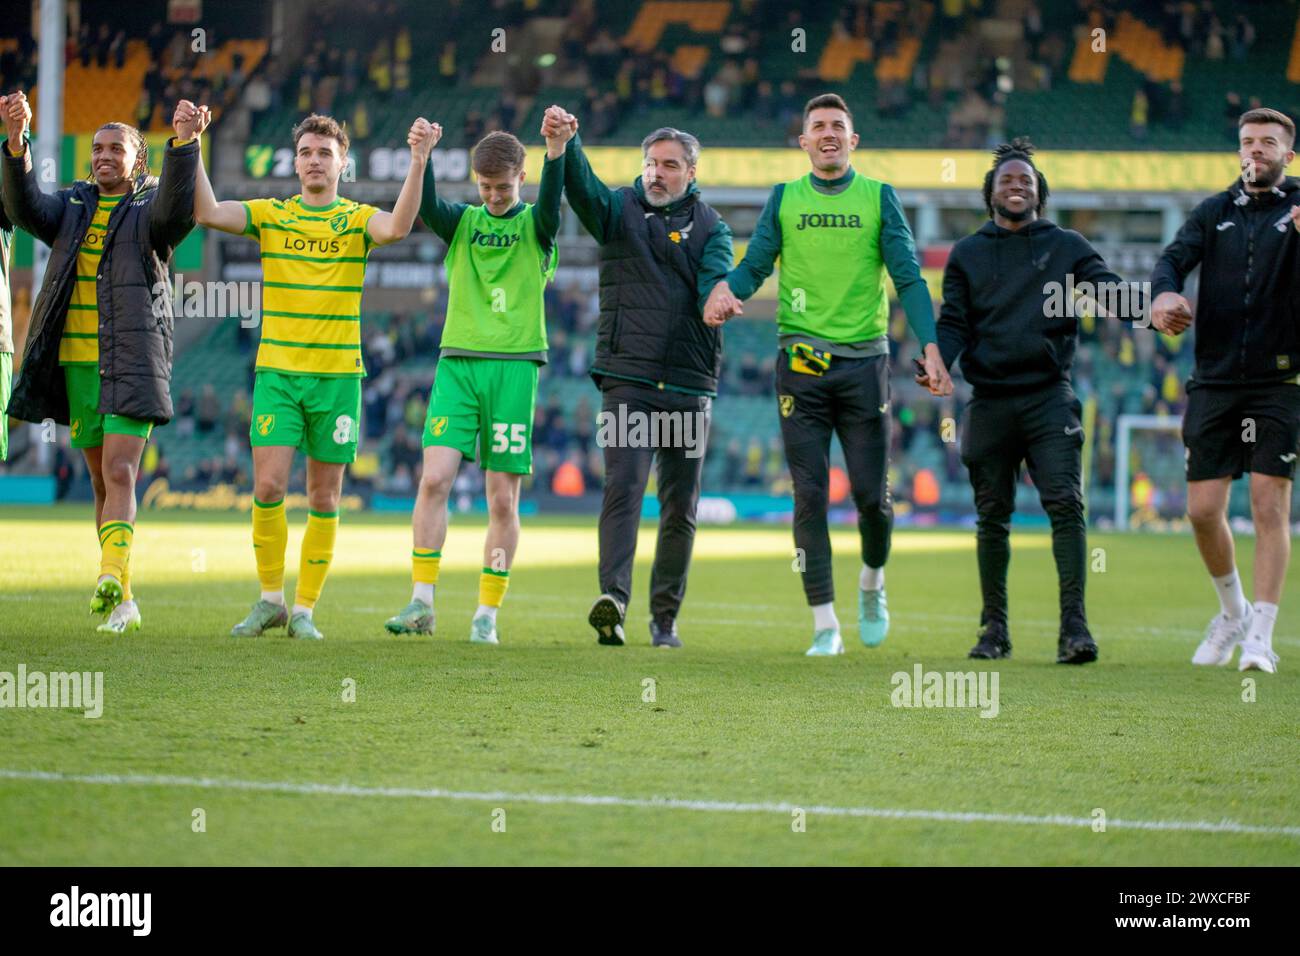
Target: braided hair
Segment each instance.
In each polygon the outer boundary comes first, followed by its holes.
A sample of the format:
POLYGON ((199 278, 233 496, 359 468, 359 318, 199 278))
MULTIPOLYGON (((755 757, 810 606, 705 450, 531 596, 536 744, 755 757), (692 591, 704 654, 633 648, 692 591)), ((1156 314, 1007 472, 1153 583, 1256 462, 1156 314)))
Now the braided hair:
POLYGON ((994 158, 992 166, 985 175, 983 186, 983 197, 986 210, 991 219, 994 215, 992 196, 995 178, 999 167, 1009 161, 1023 161, 1033 169, 1037 179, 1037 204, 1035 211, 1040 217, 1043 213, 1049 193, 1048 183, 1042 172, 1037 169, 1032 157, 1035 148, 1027 137, 1016 137, 1009 143, 1002 143, 993 150, 994 158))
MULTIPOLYGON (((121 132, 136 150, 135 164, 127 178, 133 181, 148 173, 148 148, 146 140, 140 130, 127 124, 119 122, 109 122, 100 127, 96 132, 109 129, 121 132)), ((94 182, 94 173, 92 169, 87 181, 94 182)))

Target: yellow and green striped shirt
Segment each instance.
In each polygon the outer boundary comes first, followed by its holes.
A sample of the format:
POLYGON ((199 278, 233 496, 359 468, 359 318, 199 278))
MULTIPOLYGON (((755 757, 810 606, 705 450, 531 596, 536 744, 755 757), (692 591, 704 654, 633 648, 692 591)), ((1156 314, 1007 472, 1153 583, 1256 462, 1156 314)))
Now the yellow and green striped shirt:
POLYGON ((59 350, 60 365, 98 365, 98 335, 99 317, 97 303, 97 279, 109 217, 123 195, 105 196, 100 195, 94 215, 80 244, 76 264, 76 280, 69 306, 59 350))
POLYGON ((367 258, 372 245, 365 228, 377 208, 341 198, 324 207, 307 205, 299 194, 287 200, 257 199, 244 202, 247 218, 245 233, 260 241, 263 272, 262 295, 262 337, 256 367, 294 374, 348 376, 364 376, 360 344, 360 308, 367 258))

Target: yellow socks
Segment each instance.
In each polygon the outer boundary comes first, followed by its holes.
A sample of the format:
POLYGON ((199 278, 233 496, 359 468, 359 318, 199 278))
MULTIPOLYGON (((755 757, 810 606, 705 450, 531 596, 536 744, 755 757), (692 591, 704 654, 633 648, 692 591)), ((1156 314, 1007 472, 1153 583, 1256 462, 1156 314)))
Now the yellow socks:
POLYGON ((123 570, 123 576, 121 579, 121 583, 123 591, 123 603, 133 600, 133 594, 131 584, 131 578, 129 558, 123 570))
POLYGON ((101 546, 101 557, 100 576, 111 576, 120 582, 124 580, 133 537, 133 524, 123 521, 107 521, 99 527, 99 538, 101 546))
POLYGON ((509 582, 509 571, 496 571, 484 567, 480 576, 479 595, 480 609, 489 608, 495 609, 501 607, 509 582))
POLYGON ((436 550, 415 548, 412 553, 413 600, 419 600, 432 606, 434 588, 438 581, 441 552, 436 550))
POLYGON ((339 519, 338 511, 327 513, 309 511, 306 531, 302 543, 300 569, 295 597, 295 608, 312 609, 320 596, 333 556, 339 519))
POLYGON ((253 544, 259 580, 264 592, 282 592, 285 572, 285 554, 287 546, 288 530, 284 501, 265 503, 254 499, 252 518, 253 524, 253 544))

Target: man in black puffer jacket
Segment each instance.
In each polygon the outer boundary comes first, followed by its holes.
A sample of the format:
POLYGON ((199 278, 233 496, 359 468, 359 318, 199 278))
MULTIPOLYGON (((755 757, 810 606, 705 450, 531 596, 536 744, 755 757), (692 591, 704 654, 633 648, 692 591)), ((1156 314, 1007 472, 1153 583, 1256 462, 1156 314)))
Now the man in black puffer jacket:
MULTIPOLYGON (((695 175, 700 145, 693 135, 665 127, 650 134, 643 142, 643 175, 630 187, 608 189, 592 171, 577 136, 569 141, 566 156, 566 193, 575 214, 600 245, 600 315, 592 376, 603 394, 598 437, 605 459, 604 497, 599 527, 601 595, 588 616, 601 644, 621 645, 643 498, 651 461, 658 457, 659 534, 651 580, 651 637, 653 646, 680 647, 675 620, 685 593, 708 428, 721 365, 722 332, 703 323, 702 308, 711 290, 733 265, 731 232, 713 208, 700 200, 695 175)), ((546 121, 577 124, 571 115, 555 108, 546 121)))
POLYGON ((1078 664, 1094 661, 1099 651, 1087 625, 1084 601, 1087 550, 1082 483, 1083 425, 1070 377, 1078 331, 1076 290, 1130 321, 1143 317, 1143 305, 1131 286, 1113 272, 1083 236, 1041 218, 1048 194, 1047 182, 1034 165, 1029 140, 1019 139, 996 148, 994 164, 985 177, 984 200, 991 221, 954 246, 945 270, 937 340, 946 367, 958 360, 974 392, 961 431, 961 457, 969 470, 977 512, 977 554, 983 602, 979 639, 970 657, 995 659, 1011 656, 1006 597, 1010 528, 1021 465, 1026 464, 1051 523, 1053 552, 1058 572, 1060 618, 1057 663, 1078 664))
POLYGON ((173 322, 167 265, 173 251, 193 227, 193 197, 200 110, 183 100, 173 117, 176 134, 165 155, 161 181, 148 175, 147 147, 140 131, 121 123, 107 123, 95 133, 91 156, 92 178, 47 196, 40 190, 26 137, 32 109, 19 91, 0 102, 9 137, 2 148, 3 204, 13 223, 52 248, 42 288, 36 299, 22 364, 7 412, 19 419, 69 425, 72 444, 84 452, 95 495, 95 515, 101 550, 100 574, 91 603, 91 612, 110 615, 98 630, 119 634, 140 627, 140 615, 132 596, 129 569, 136 506, 135 483, 140 458, 152 426, 168 423, 173 412, 170 394, 173 322))

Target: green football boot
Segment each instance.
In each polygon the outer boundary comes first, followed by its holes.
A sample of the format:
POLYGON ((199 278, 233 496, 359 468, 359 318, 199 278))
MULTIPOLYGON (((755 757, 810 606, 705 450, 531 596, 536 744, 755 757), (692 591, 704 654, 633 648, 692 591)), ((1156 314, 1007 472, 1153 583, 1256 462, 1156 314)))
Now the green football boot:
POLYGON ((90 604, 90 613, 99 615, 108 614, 122 602, 123 596, 123 589, 119 580, 109 576, 98 583, 90 604))
POLYGON ((499 643, 495 622, 491 617, 484 615, 473 618, 471 629, 470 641, 474 643, 495 645, 499 643))
POLYGON ((288 626, 288 636, 292 638, 310 640, 321 640, 325 636, 315 626, 312 615, 304 612, 298 612, 291 617, 288 626))
POLYGON ((253 606, 248 616, 243 621, 232 628, 231 635, 238 637, 254 637, 263 635, 266 630, 285 627, 288 622, 288 612, 286 606, 259 599, 253 606))
POLYGON ((99 633, 119 635, 140 630, 143 622, 135 600, 123 602, 114 608, 107 621, 99 625, 95 630, 99 633))
POLYGON ((828 628, 816 631, 812 644, 809 649, 805 652, 805 656, 833 656, 845 654, 843 642, 840 633, 833 629, 828 628))
POLYGON ((418 634, 429 635, 434 632, 435 624, 435 615, 432 607, 420 600, 412 600, 399 614, 387 620, 384 625, 386 630, 394 634, 418 634))
POLYGON ((859 590, 859 632, 862 643, 869 648, 879 646, 885 639, 889 630, 890 617, 888 612, 885 589, 875 590, 859 590))

